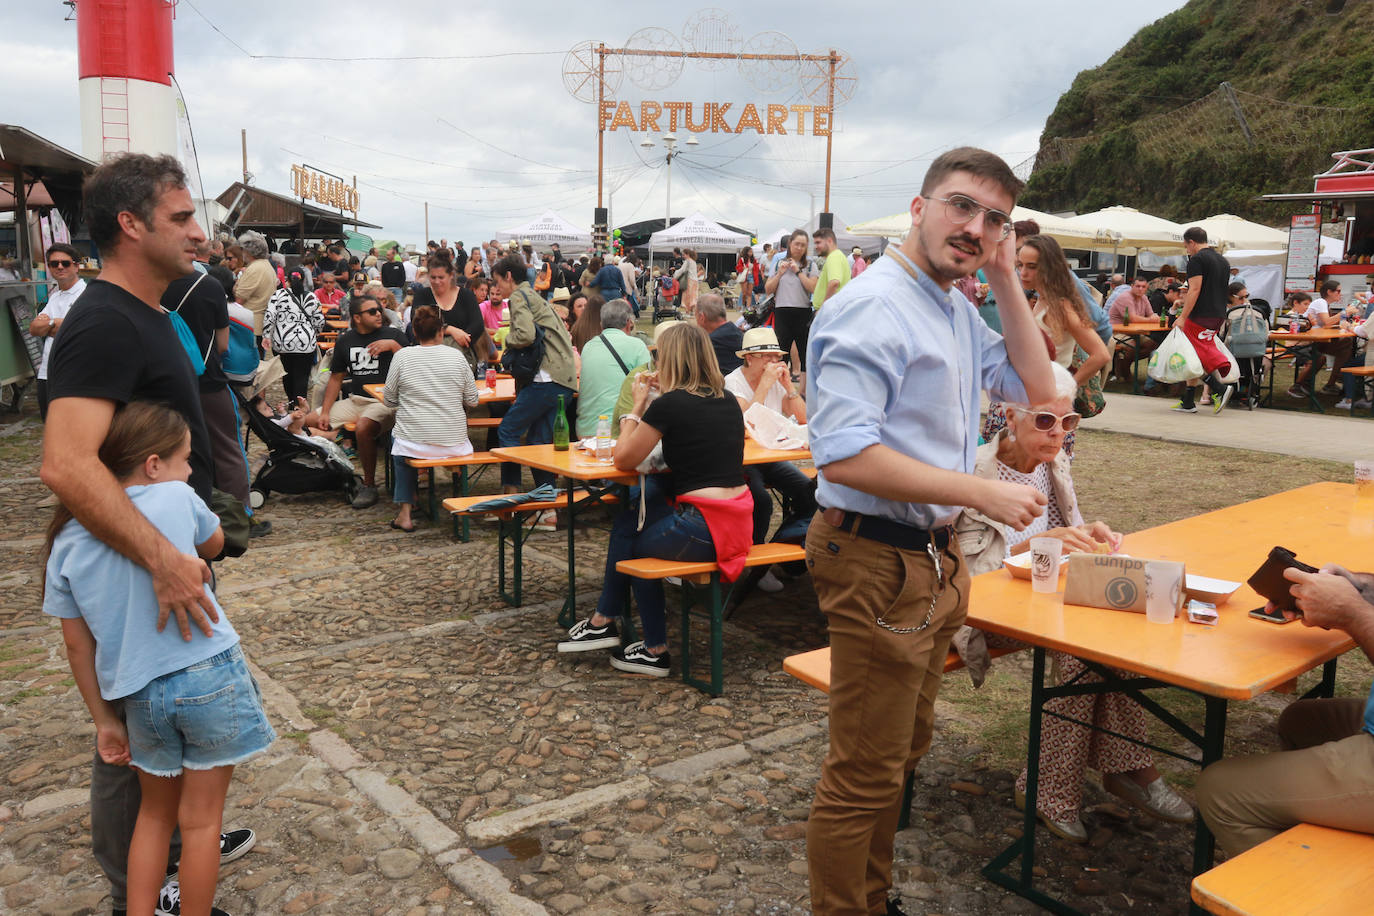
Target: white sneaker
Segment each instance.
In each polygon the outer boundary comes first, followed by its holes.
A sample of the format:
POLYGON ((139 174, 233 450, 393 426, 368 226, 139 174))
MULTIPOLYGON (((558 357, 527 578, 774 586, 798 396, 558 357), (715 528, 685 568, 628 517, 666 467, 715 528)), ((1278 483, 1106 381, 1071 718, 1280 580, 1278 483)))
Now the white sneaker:
POLYGON ((556 510, 549 509, 542 512, 533 527, 538 531, 556 531, 558 526, 556 510))
POLYGON ((761 579, 757 583, 759 589, 763 592, 773 594, 781 591, 784 587, 784 583, 777 578, 770 568, 761 579))
POLYGON ((1353 405, 1351 398, 1343 398, 1334 405, 1334 409, 1341 410, 1351 410, 1353 405))
POLYGON ((1370 409, 1374 404, 1370 399, 1360 399, 1353 402, 1353 409, 1370 409))

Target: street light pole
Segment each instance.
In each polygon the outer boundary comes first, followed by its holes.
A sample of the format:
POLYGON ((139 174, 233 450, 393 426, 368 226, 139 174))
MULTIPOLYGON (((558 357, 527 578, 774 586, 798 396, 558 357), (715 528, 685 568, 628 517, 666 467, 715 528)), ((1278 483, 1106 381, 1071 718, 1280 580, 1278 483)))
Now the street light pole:
MULTIPOLYGON (((666 134, 661 138, 667 153, 665 159, 667 169, 665 213, 664 229, 669 229, 671 222, 671 196, 672 162, 682 151, 677 148, 677 137, 672 134, 666 134)), ((652 139, 646 137, 640 144, 641 148, 648 149, 656 145, 652 139)), ((685 143, 686 146, 696 146, 700 143, 694 136, 690 136, 685 143)))

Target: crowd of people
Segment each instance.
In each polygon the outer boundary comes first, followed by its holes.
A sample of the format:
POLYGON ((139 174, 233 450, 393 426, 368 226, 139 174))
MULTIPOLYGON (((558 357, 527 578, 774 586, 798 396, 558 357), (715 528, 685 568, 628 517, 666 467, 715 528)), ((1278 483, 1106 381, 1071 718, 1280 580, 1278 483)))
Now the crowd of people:
MULTIPOLYGON (((681 320, 658 321, 649 340, 636 330, 638 307, 655 277, 633 258, 576 258, 514 246, 431 243, 422 265, 393 249, 356 258, 334 242, 286 258, 255 233, 209 240, 195 223, 185 176, 171 157, 117 156, 99 166, 84 192, 89 230, 104 259, 100 277, 78 286, 75 249, 55 244, 47 253, 59 300, 43 321, 45 438, 42 477, 60 502, 47 539, 45 611, 61 620, 76 683, 98 729, 92 776, 92 847, 111 883, 115 910, 211 912, 217 867, 252 848, 252 830, 222 831, 222 808, 234 766, 262 753, 275 737, 235 633, 213 592, 209 561, 226 555, 233 519, 251 514, 239 407, 281 416, 292 433, 330 436, 351 425, 362 482, 352 502, 359 509, 377 503, 376 460, 387 443, 394 472, 392 529, 414 531, 417 477, 407 460, 471 455, 467 413, 479 405, 478 378, 499 363, 518 383, 494 436, 500 446, 549 443, 565 415, 578 436, 612 435, 614 468, 643 474, 612 526, 598 604, 557 643, 559 653, 606 651, 613 669, 663 678, 671 666, 662 581, 624 576, 616 564, 633 557, 717 561, 727 581, 739 576, 750 547, 768 538, 776 492, 805 527, 807 564, 831 641, 830 743, 806 832, 815 913, 901 913, 891 896, 893 841, 904 779, 930 747, 944 658, 955 645, 979 678, 995 638, 964 628, 971 577, 1024 550, 1032 536, 1055 536, 1071 549, 1116 550, 1122 537, 1103 522, 1084 522, 1068 461, 1085 391, 1115 357, 1118 372, 1147 349, 1113 354, 1111 324, 1151 318, 1163 303, 1196 346, 1207 374, 1183 393, 1185 409, 1205 382, 1224 408, 1232 385, 1211 344, 1228 313, 1248 297, 1192 228, 1186 282, 1135 279, 1101 301, 1075 277, 1055 240, 1009 217, 1022 184, 996 155, 965 147, 936 158, 912 206, 912 232, 874 261, 839 251, 832 230, 793 231, 762 259, 740 253, 735 280, 741 307, 760 294, 773 296, 772 326, 731 319, 720 291, 702 288, 694 250, 679 253, 681 320), (789 462, 745 466, 748 415, 767 410, 807 426, 816 481, 789 462), (181 698, 211 696, 196 716, 242 723, 234 742, 207 742, 160 712, 181 698), (253 371, 279 358, 286 410, 271 407, 253 371), (621 621, 633 597, 644 639, 623 646, 621 621), (980 392, 994 402, 979 442, 980 392), (326 341, 330 321, 346 326, 326 341)), ((1203 774, 1200 810, 1234 853, 1301 819, 1374 832, 1367 807, 1331 803, 1352 781, 1374 779, 1366 732, 1374 732, 1369 706, 1340 705, 1317 729, 1286 713, 1279 727, 1294 757, 1226 762, 1203 774), (1325 775, 1331 793, 1315 805, 1285 779, 1282 799, 1255 800, 1289 762, 1307 775, 1338 749, 1347 772, 1325 775)), ((1044 733, 1037 814, 1060 838, 1087 841, 1080 813, 1085 770, 1098 769, 1106 789, 1152 816, 1183 823, 1195 814, 1144 752, 1145 710, 1123 693, 1064 698, 1044 733)), ((1374 655, 1374 579, 1335 568, 1292 576, 1306 624, 1339 626, 1374 655)), ((1058 653, 1059 681, 1092 681, 1082 660, 1058 653)), ((502 490, 524 490, 522 465, 502 464, 502 490)), ((533 524, 558 527, 551 511, 533 524)), ((770 571, 763 588, 785 587, 770 571)))

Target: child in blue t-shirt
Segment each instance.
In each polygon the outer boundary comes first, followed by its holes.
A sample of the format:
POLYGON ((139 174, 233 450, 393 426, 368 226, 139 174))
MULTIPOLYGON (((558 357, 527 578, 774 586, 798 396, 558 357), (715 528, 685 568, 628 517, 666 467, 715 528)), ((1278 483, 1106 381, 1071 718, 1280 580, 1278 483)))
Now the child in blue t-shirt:
MULTIPOLYGON (((265 751, 275 738, 233 629, 207 586, 207 592, 219 614, 209 637, 184 641, 174 626, 157 630, 158 603, 149 573, 93 536, 61 506, 49 529, 43 610, 60 619, 72 673, 97 727, 97 751, 106 763, 136 767, 143 795, 128 860, 128 904, 131 913, 152 914, 164 879, 171 833, 180 824, 183 845, 179 871, 182 912, 209 914, 219 867, 222 812, 234 766, 265 751)), ((134 402, 116 411, 98 455, 124 487, 132 503, 181 551, 212 559, 224 542, 218 519, 189 486, 190 433, 182 416, 163 406, 134 402)))

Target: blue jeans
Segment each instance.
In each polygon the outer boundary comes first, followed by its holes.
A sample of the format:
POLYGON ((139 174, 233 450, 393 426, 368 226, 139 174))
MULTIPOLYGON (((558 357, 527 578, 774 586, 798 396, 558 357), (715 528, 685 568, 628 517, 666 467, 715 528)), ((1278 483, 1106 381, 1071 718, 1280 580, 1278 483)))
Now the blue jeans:
MULTIPOLYGON (((1344 392, 1344 398, 1352 400, 1363 400, 1365 396, 1365 386, 1366 378, 1342 373, 1342 381, 1344 392)), ((1362 351, 1354 354, 1343 364, 1342 368, 1362 367, 1365 363, 1365 355, 1362 351)))
POLYGON ((664 587, 661 580, 648 580, 633 578, 617 571, 616 564, 622 560, 645 557, 694 562, 715 561, 716 551, 704 518, 696 508, 684 505, 674 508, 651 485, 643 529, 638 531, 638 492, 632 489, 629 508, 617 517, 610 533, 603 588, 596 610, 602 617, 620 618, 632 591, 638 608, 645 646, 654 647, 667 645, 664 587))
POLYGON ((417 496, 418 484, 418 470, 408 464, 409 456, 392 454, 393 470, 393 503, 415 505, 417 496))
MULTIPOLYGON (((576 394, 573 390, 554 382, 534 382, 519 391, 497 430, 499 447, 519 446, 523 437, 527 444, 547 444, 553 442, 553 428, 558 396, 563 395, 566 404, 576 394)), ((501 465, 502 485, 519 487, 521 483, 521 465, 507 461, 501 465)), ((535 485, 552 484, 556 476, 548 471, 532 470, 535 485)))
POLYGON ((768 491, 775 488, 789 504, 794 518, 809 518, 817 509, 815 498, 816 484, 790 461, 751 465, 745 467, 745 478, 754 502, 752 538, 755 544, 765 543, 772 517, 773 503, 768 491))

